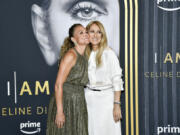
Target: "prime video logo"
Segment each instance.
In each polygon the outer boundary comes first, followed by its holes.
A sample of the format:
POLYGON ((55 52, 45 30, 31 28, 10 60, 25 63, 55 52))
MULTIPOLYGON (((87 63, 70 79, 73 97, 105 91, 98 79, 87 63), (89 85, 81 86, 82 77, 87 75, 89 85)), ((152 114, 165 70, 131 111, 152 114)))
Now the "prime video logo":
POLYGON ((157 4, 158 8, 159 8, 166 11, 175 11, 180 9, 180 0, 157 0, 157 4), (176 7, 173 7, 173 3, 176 3, 176 7), (169 5, 166 7, 162 4, 165 3, 163 4, 168 3, 165 5, 169 5))
POLYGON ((157 127, 157 135, 161 135, 162 134, 163 135, 165 133, 171 134, 172 132, 172 134, 176 133, 180 133, 180 127, 173 127, 175 126, 167 125, 169 126, 161 127, 157 127))
POLYGON ((29 122, 21 123, 20 124, 20 131, 25 134, 32 134, 39 133, 41 130, 40 126, 41 128, 41 123, 39 122, 33 122, 27 121, 29 122))

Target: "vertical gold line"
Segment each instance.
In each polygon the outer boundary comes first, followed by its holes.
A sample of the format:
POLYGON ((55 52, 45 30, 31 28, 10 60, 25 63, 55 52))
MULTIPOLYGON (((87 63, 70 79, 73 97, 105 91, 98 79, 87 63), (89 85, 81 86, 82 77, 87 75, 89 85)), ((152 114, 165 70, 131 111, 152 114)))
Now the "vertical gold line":
POLYGON ((136 111, 135 109, 136 115, 136 135, 139 135, 139 116, 138 101, 138 0, 135 0, 135 107, 136 111))
POLYGON ((124 0, 125 12, 125 105, 126 121, 126 135, 129 135, 129 111, 128 107, 129 109, 128 96, 128 92, 129 94, 128 89, 128 5, 127 0, 124 0))
POLYGON ((133 84, 133 5, 132 0, 130 0, 130 108, 131 112, 130 110, 131 114, 130 116, 131 120, 131 135, 134 135, 134 109, 133 94, 133 87, 134 89, 133 84))

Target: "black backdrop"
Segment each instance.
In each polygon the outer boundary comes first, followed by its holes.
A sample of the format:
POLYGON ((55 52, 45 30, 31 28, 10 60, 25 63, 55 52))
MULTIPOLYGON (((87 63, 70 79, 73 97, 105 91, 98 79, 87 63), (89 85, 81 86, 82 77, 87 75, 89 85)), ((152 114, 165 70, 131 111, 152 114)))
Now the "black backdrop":
MULTIPOLYGON (((39 1, 27 0, 20 0, 16 1, 10 0, 4 0, 0 2, 0 37, 0 59, 1 63, 0 78, 0 88, 1 92, 0 97, 1 116, 0 114, 1 134, 3 135, 7 134, 11 135, 20 134, 24 134, 20 130, 20 123, 27 123, 28 121, 37 123, 40 122, 40 126, 41 130, 38 134, 45 134, 46 120, 47 115, 46 112, 46 107, 48 106, 49 94, 46 93, 48 90, 43 93, 41 93, 38 89, 39 93, 35 95, 36 83, 40 83, 43 88, 45 82, 48 83, 46 89, 50 88, 49 89, 50 95, 53 91, 53 88, 57 70, 58 69, 57 64, 51 67, 46 64, 43 57, 33 33, 32 29, 31 20, 31 14, 30 9, 32 4, 39 1), (28 109, 28 106, 30 111, 31 112, 19 115, 15 113, 15 108, 23 108, 28 109), (15 105, 15 98, 14 73, 16 73, 17 95, 17 102, 15 105), (8 80, 10 83, 10 94, 8 97, 7 90, 7 84, 8 80), (20 92, 27 89, 31 91, 32 95, 27 92, 23 92, 23 95, 20 95, 20 92), (37 108, 39 112, 37 113, 37 108)), ((33 131, 38 128, 32 128, 28 131, 33 131)))

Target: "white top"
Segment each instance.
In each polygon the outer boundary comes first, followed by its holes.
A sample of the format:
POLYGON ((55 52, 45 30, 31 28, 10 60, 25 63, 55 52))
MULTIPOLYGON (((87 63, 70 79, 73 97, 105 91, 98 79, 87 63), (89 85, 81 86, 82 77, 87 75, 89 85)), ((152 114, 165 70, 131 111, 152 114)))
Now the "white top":
POLYGON ((96 61, 95 63, 96 53, 98 52, 93 51, 91 52, 88 63, 88 71, 89 83, 86 85, 91 89, 95 89, 106 90, 110 88, 112 89, 112 87, 114 91, 120 91, 124 90, 123 86, 122 73, 122 69, 120 68, 119 61, 116 55, 112 49, 108 47, 103 51, 103 53, 101 58, 102 60, 102 64, 101 66, 96 68, 96 61))

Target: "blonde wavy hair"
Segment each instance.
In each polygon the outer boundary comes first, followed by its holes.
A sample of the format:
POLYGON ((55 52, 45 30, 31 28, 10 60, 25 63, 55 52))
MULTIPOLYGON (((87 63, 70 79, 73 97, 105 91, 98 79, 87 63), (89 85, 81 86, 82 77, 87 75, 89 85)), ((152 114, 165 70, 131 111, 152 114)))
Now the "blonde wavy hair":
MULTIPOLYGON (((103 24, 98 21, 93 21, 89 23, 86 27, 87 31, 89 32, 90 29, 93 24, 94 26, 94 24, 98 26, 102 34, 101 40, 98 46, 98 50, 96 56, 96 66, 99 67, 100 67, 102 63, 102 58, 101 60, 102 54, 104 50, 107 46, 107 38, 105 30, 103 24)), ((88 57, 88 59, 90 55, 92 50, 92 44, 90 43, 86 48, 86 54, 88 57)))
POLYGON ((65 38, 65 39, 62 46, 61 47, 60 55, 60 59, 65 55, 67 51, 75 46, 73 42, 71 41, 71 37, 75 36, 74 35, 75 28, 79 26, 83 26, 80 24, 73 24, 69 29, 69 36, 65 38))

